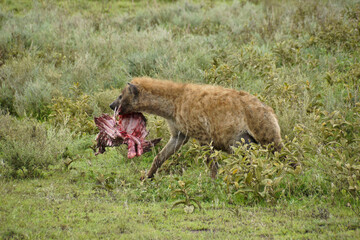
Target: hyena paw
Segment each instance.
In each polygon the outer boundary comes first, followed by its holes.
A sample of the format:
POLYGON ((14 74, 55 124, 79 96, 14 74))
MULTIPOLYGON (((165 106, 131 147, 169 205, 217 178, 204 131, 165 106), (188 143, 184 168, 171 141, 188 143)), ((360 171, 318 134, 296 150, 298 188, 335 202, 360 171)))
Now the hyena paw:
POLYGON ((147 179, 151 179, 151 181, 154 177, 154 175, 146 174, 146 172, 144 171, 142 171, 140 179, 141 181, 145 181, 147 179))

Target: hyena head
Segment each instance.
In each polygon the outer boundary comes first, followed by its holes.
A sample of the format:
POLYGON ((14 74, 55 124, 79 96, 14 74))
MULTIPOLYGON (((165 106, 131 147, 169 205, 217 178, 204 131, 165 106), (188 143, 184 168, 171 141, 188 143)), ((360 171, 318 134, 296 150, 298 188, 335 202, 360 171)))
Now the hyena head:
POLYGON ((139 92, 138 88, 134 85, 130 83, 128 83, 128 87, 127 85, 123 90, 121 94, 115 101, 110 104, 110 108, 115 111, 116 109, 117 114, 126 114, 134 112, 136 112, 139 98, 139 92))

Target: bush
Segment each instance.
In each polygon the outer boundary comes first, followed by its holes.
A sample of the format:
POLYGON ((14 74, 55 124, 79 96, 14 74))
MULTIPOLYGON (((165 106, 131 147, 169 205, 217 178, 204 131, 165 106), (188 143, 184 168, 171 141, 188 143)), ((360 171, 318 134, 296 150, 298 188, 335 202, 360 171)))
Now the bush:
POLYGON ((53 103, 50 107, 51 113, 49 116, 49 122, 54 125, 59 126, 65 127, 77 133, 95 133, 96 127, 94 121, 91 117, 94 111, 94 107, 91 103, 91 97, 88 95, 83 93, 79 86, 79 82, 71 88, 72 93, 72 97, 65 97, 61 94, 59 97, 55 97, 52 101, 53 103))
POLYGON ((300 174, 302 169, 300 165, 295 169, 292 167, 296 162, 288 160, 284 161, 284 154, 275 153, 275 155, 267 149, 255 144, 248 149, 246 145, 233 148, 234 154, 228 154, 224 152, 215 150, 210 146, 200 146, 194 143, 187 154, 193 154, 192 158, 200 159, 207 165, 208 158, 218 162, 220 167, 218 177, 221 178, 226 186, 225 189, 230 202, 234 202, 248 204, 253 204, 261 202, 267 202, 274 203, 278 201, 281 197, 285 197, 289 195, 289 188, 284 186, 289 176, 300 174))
POLYGON ((0 115, 0 156, 4 168, 1 168, 1 175, 15 177, 38 177, 42 175, 42 170, 47 168, 50 164, 56 164, 61 157, 66 148, 70 144, 71 138, 69 132, 61 129, 57 130, 39 123, 33 120, 27 119, 19 120, 8 115, 0 115))
POLYGON ((10 61, 5 65, 0 68, 0 78, 1 82, 0 89, 1 94, 0 97, 0 101, 1 107, 11 113, 16 114, 17 110, 15 104, 15 93, 18 97, 23 96, 25 87, 30 82, 34 81, 36 73, 36 65, 30 57, 24 57, 23 59, 14 61, 10 61))
POLYGON ((53 88, 51 84, 45 80, 38 80, 25 83, 24 92, 22 95, 15 93, 14 107, 15 107, 18 116, 30 116, 34 117, 38 119, 42 119, 47 118, 50 112, 48 105, 50 104, 52 97, 52 92, 53 88))

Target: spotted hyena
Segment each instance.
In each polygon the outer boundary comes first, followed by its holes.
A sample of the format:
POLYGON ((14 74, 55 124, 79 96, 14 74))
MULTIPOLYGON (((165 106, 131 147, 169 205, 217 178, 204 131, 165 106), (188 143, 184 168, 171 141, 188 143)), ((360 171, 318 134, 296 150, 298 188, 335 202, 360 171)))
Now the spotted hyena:
MULTIPOLYGON (((170 140, 155 158, 150 169, 147 174, 149 178, 153 177, 157 170, 162 164, 168 158, 187 142, 190 137, 197 139, 200 143, 205 144, 212 143, 215 149, 231 152, 231 147, 242 141, 243 138, 246 143, 258 143, 262 145, 273 143, 275 150, 279 151, 282 147, 280 129, 276 116, 272 108, 266 105, 253 95, 243 91, 238 91, 217 86, 177 83, 144 77, 140 78, 134 78, 123 90, 121 94, 110 106, 113 110, 117 108, 120 115, 133 112, 145 112, 163 117, 167 120, 171 136, 170 140)), ((216 168, 213 164, 212 171, 212 177, 216 176, 216 168)))

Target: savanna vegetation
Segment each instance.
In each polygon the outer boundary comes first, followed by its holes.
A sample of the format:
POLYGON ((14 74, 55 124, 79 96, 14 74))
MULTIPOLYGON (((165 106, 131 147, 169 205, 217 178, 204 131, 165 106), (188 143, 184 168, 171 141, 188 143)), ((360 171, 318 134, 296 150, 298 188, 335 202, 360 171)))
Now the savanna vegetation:
POLYGON ((199 1, 144 0, 104 1, 0 0, 0 238, 5 239, 223 239, 358 239, 360 231, 360 2, 353 0, 278 0, 199 1), (147 115, 150 138, 163 137, 163 142, 151 152, 132 160, 126 159, 126 147, 111 148, 103 155, 95 156, 93 151, 96 132, 93 117, 111 111, 108 106, 130 79, 137 76, 148 76, 176 81, 218 85, 250 92, 275 109, 279 121, 285 146, 282 152, 273 154, 266 149, 255 145, 249 149, 238 147, 231 155, 212 150, 210 146, 200 146, 192 140, 163 165, 153 180, 139 181, 169 136, 163 118, 147 115), (220 170, 218 178, 212 181, 206 162, 208 153, 219 160, 220 170))

